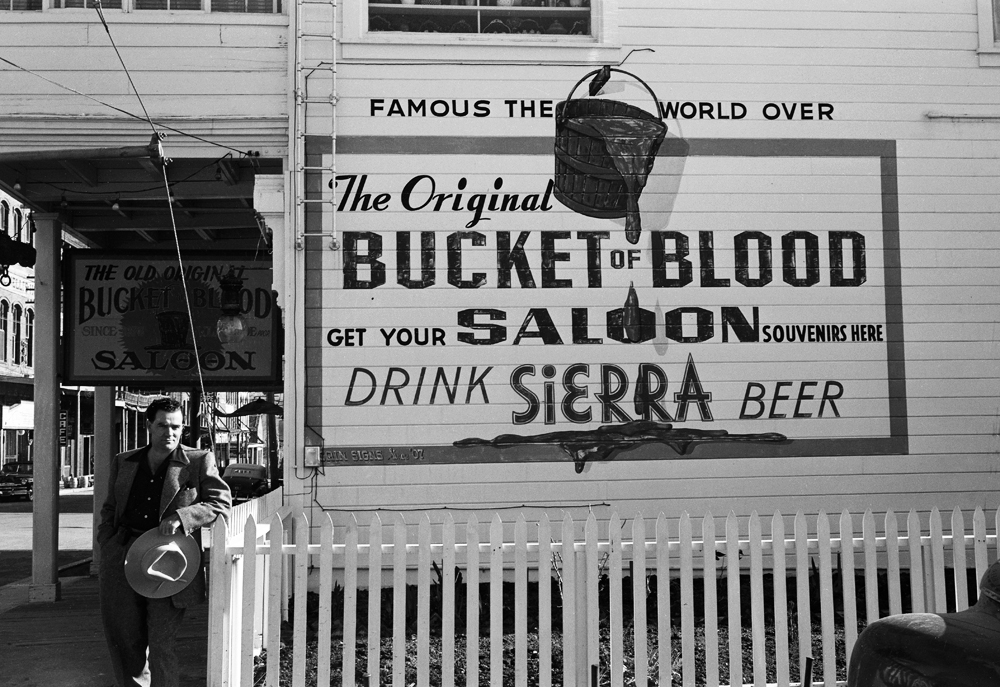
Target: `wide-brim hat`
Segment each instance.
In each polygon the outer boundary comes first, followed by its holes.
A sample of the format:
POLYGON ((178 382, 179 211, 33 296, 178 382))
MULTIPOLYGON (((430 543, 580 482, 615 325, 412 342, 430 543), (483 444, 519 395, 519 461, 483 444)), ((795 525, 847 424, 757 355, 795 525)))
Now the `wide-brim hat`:
POLYGON ((156 529, 152 529, 139 536, 131 545, 125 559, 125 576, 130 585, 138 594, 150 598, 162 598, 174 595, 187 587, 197 574, 201 563, 201 552, 199 544, 190 536, 181 534, 163 535, 156 529))

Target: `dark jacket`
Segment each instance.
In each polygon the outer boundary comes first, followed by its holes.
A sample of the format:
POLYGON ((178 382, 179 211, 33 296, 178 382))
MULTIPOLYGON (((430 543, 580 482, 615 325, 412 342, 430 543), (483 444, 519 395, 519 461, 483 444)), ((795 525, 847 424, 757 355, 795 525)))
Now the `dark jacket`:
MULTIPOLYGON (((212 524, 218 516, 228 518, 231 501, 230 490, 220 476, 212 452, 179 445, 169 457, 159 510, 160 521, 176 513, 180 519, 184 533, 191 535, 201 544, 201 528, 212 524)), ((120 524, 144 448, 119 454, 111 461, 108 494, 102 507, 96 540, 102 546, 118 533, 120 524)), ((204 601, 206 589, 203 569, 188 587, 171 597, 175 607, 187 607, 204 601)))

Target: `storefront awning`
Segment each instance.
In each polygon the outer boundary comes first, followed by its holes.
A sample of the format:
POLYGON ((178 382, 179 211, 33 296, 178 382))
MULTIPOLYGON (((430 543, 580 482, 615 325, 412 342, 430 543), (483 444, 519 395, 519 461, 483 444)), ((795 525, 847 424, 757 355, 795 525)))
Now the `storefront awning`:
POLYGON ((34 425, 34 403, 30 401, 24 401, 12 407, 5 408, 2 414, 2 429, 33 429, 34 425))
POLYGON ((20 401, 32 401, 34 392, 34 381, 31 377, 0 375, 0 401, 4 405, 12 405, 20 401))

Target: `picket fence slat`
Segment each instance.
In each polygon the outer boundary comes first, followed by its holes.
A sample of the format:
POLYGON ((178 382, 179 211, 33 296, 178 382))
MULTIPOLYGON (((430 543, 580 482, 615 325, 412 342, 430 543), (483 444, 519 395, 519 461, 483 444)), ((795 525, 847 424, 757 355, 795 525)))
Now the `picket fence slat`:
POLYGON ((328 513, 323 513, 321 517, 321 535, 320 578, 317 643, 317 687, 329 687, 331 680, 331 661, 333 574, 334 557, 333 552, 334 526, 328 513))
MULTIPOLYGON (((987 569, 988 565, 987 535, 985 514, 981 507, 976 507, 973 517, 974 554, 976 574, 976 580, 981 580, 987 569)), ((976 591, 976 596, 978 600, 978 585, 976 591)))
MULTIPOLYGON (((682 668, 682 680, 684 687, 691 687, 695 684, 694 637, 694 618, 692 546, 692 523, 687 511, 682 513, 679 525, 680 551, 681 606, 682 668)), ((711 671, 711 663, 706 656, 706 669, 711 671)), ((714 641, 709 638, 705 643, 710 645, 714 641)), ((713 685, 712 680, 708 679, 708 686, 713 685)))
POLYGON ((907 528, 909 548, 911 603, 913 612, 925 612, 925 598, 923 552, 921 542, 919 517, 915 511, 911 510, 907 517, 907 528))
MULTIPOLYGON (((479 687, 479 604, 473 602, 472 594, 467 594, 466 607, 466 668, 467 672, 466 687, 479 687)), ((474 513, 468 521, 466 529, 468 590, 479 590, 480 581, 479 524, 474 513)))
POLYGON ((610 647, 608 669, 611 687, 622 687, 624 662, 623 643, 622 574, 622 557, 621 534, 622 522, 617 513, 613 513, 608 523, 609 531, 609 539, 611 546, 608 559, 609 603, 609 623, 610 627, 609 642, 610 647))
POLYGON ((455 619, 456 549, 455 544, 456 540, 454 519, 450 512, 445 514, 442 530, 442 540, 443 544, 442 561, 442 654, 441 662, 442 676, 442 687, 455 687, 455 619))
MULTIPOLYGON (((256 561, 256 554, 245 553, 242 557, 242 599, 240 615, 240 620, 242 624, 241 641, 241 646, 252 647, 254 642, 254 624, 255 596, 257 584, 256 575, 257 570, 256 561)), ((243 687, 250 687, 253 683, 253 650, 237 654, 240 658, 239 684, 243 687)), ((244 551, 256 551, 257 526, 253 513, 247 515, 243 535, 244 551)))
POLYGON ((358 551, 357 547, 359 538, 357 520, 352 513, 348 518, 345 540, 346 550, 344 564, 343 650, 342 661, 342 687, 354 687, 357 683, 355 676, 356 670, 357 599, 358 577, 358 551))
POLYGON ((503 529, 500 517, 497 513, 491 522, 490 531, 490 539, 491 551, 489 571, 490 627, 490 681, 491 687, 502 687, 503 649, 502 641, 503 619, 502 577, 503 573, 503 552, 502 547, 503 529))
POLYGON ((551 687, 552 681, 552 643, 551 633, 552 573, 551 524, 547 515, 543 513, 538 526, 539 555, 538 560, 538 587, 539 601, 538 605, 539 675, 539 687, 551 687))
POLYGON ((817 517, 817 537, 820 545, 818 558, 820 589, 821 625, 823 669, 823 680, 826 685, 834 685, 836 680, 835 671, 836 664, 835 651, 834 602, 834 595, 832 575, 831 549, 829 544, 831 532, 828 516, 821 510, 817 517))
POLYGON ((381 623, 381 593, 382 525, 379 516, 375 513, 369 526, 369 542, 368 561, 369 565, 368 578, 368 622, 367 667, 367 682, 369 687, 377 687, 380 683, 380 671, 381 649, 380 641, 381 623))
POLYGON ((645 521, 640 511, 633 520, 632 535, 633 546, 631 559, 632 573, 633 617, 633 644, 634 648, 633 663, 633 670, 635 685, 646 685, 648 681, 647 674, 647 628, 646 617, 647 609, 646 545, 646 534, 645 521))
POLYGON ((268 535, 270 540, 269 569, 269 587, 273 590, 279 590, 279 593, 272 594, 268 600, 269 604, 267 632, 264 644, 268 652, 268 661, 265 676, 266 687, 279 687, 281 654, 280 625, 283 615, 284 599, 282 578, 285 567, 281 562, 282 556, 281 552, 284 539, 284 525, 280 515, 276 513, 271 517, 268 535))
POLYGON ((586 578, 586 600, 587 644, 585 665, 589 668, 593 666, 599 666, 599 576, 602 566, 598 559, 597 534, 597 523, 595 514, 591 511, 586 521, 584 532, 586 547, 586 566, 583 573, 586 578))
POLYGON ((424 513, 419 522, 418 541, 420 546, 417 571, 418 579, 418 588, 417 601, 418 605, 417 624, 417 687, 430 687, 429 677, 430 657, 430 638, 431 628, 430 617, 431 531, 431 523, 428 515, 424 513))
MULTIPOLYGON (((719 655, 718 630, 717 589, 715 584, 717 560, 715 524, 713 513, 709 512, 702 519, 704 602, 705 634, 707 638, 714 638, 710 641, 706 638, 706 684, 713 687, 719 684, 719 655)), ((685 646, 682 651, 683 655, 693 657, 693 642, 690 650, 685 646)), ((684 566, 683 552, 681 558, 683 570, 690 570, 684 566)), ((689 547, 682 545, 682 552, 689 547)), ((693 625, 693 615, 690 623, 693 625)))
POLYGON ((942 520, 938 507, 933 507, 930 517, 932 569, 934 612, 941 613, 947 612, 946 587, 944 572, 945 567, 942 520))
POLYGON ((656 521, 655 530, 656 550, 657 592, 657 634, 658 640, 659 685, 672 685, 672 651, 671 642, 667 641, 670 637, 671 608, 670 603, 670 586, 666 581, 670 579, 670 565, 669 532, 666 516, 661 512, 656 521))
POLYGON ((862 524, 863 549, 865 578, 866 623, 870 623, 879 618, 879 595, 877 571, 876 529, 874 516, 871 509, 867 509, 863 515, 862 524))
POLYGON ((857 617, 855 579, 854 536, 853 521, 850 513, 846 510, 841 513, 839 532, 841 547, 841 555, 840 578, 842 582, 842 600, 844 612, 845 647, 847 657, 849 657, 857 639, 857 617))
POLYGON ((800 511, 795 514, 794 525, 794 530, 796 554, 796 590, 798 645, 799 653, 798 658, 799 672, 800 676, 804 674, 805 662, 806 657, 811 656, 811 616, 809 585, 808 530, 807 522, 804 514, 800 511))
POLYGON ((751 606, 752 653, 753 665, 753 678, 755 687, 763 687, 766 683, 764 611, 764 594, 762 548, 762 532, 760 520, 757 511, 752 511, 750 518, 748 532, 750 548, 751 606))
POLYGON ((835 536, 828 515, 795 513, 791 535, 785 535, 786 516, 774 512, 766 539, 758 512, 742 520, 731 510, 719 535, 711 512, 700 518, 701 541, 693 539, 698 520, 683 512, 674 525, 660 512, 652 539, 647 518, 637 512, 630 526, 614 510, 602 522, 590 511, 581 531, 567 512, 557 539, 547 516, 530 523, 523 512, 506 521, 495 513, 488 522, 488 542, 480 543, 481 526, 473 514, 464 525, 465 541, 459 543, 453 516, 448 512, 436 526, 426 512, 407 522, 400 513, 393 515, 391 543, 379 514, 373 514, 363 543, 355 515, 348 513, 339 526, 324 512, 310 525, 303 513, 285 509, 258 523, 258 510, 246 510, 242 523, 218 523, 211 529, 208 684, 217 687, 256 685, 254 668, 260 649, 267 649, 263 685, 278 687, 283 611, 290 603, 291 686, 330 686, 338 625, 343 628, 341 686, 377 686, 386 667, 393 686, 455 686, 460 606, 456 592, 465 583, 465 687, 479 687, 480 603, 488 607, 489 685, 528 684, 537 661, 538 687, 553 687, 553 603, 562 607, 562 685, 590 685, 592 669, 610 687, 632 684, 737 685, 792 687, 812 652, 814 620, 818 625, 823 684, 835 685, 857 640, 858 610, 862 605, 866 624, 887 613, 965 610, 968 606, 970 565, 981 578, 997 546, 996 514, 975 510, 970 534, 963 511, 951 508, 948 524, 936 507, 926 514, 909 511, 902 534, 895 513, 886 510, 881 537, 873 513, 840 512, 835 536), (359 593, 367 580, 368 646, 364 672, 357 666, 359 593), (392 628, 382 627, 382 586, 391 579, 392 628), (718 631, 717 581, 726 589, 726 633, 718 631), (789 651, 789 609, 797 606, 798 656, 789 651), (407 681, 407 642, 415 642, 415 681, 407 681), (680 586, 679 628, 671 611, 671 581, 680 586), (334 589, 343 581, 343 617, 334 618, 334 589), (537 657, 529 653, 529 628, 537 628, 537 657), (704 677, 696 678, 696 651, 704 650, 704 677), (726 665, 719 661, 719 643, 729 645, 726 665), (505 650, 504 627, 512 631, 510 655, 505 650), (307 681, 307 650, 317 663, 307 681), (319 604, 305 603, 311 582, 319 604), (439 632, 441 652, 431 652, 430 642, 439 632), (845 641, 839 653, 833 638, 842 629, 845 641), (904 574, 908 576, 909 598, 900 594, 904 574), (671 635, 680 637, 679 656, 671 648, 671 635), (771 650, 776 672, 764 671, 771 650), (646 620, 655 602, 655 630, 646 620), (694 638, 703 631, 706 640, 701 650, 694 638), (697 584, 702 592, 702 607, 696 607, 697 584), (854 517, 860 517, 861 533, 856 538, 854 517), (382 652, 382 630, 391 638, 382 652), (537 597, 537 624, 530 610, 537 597), (751 652, 743 659, 744 636, 751 652), (648 670, 652 656, 659 669, 648 670), (513 617, 504 618, 506 602, 513 617), (655 601, 648 594, 655 581, 655 601))
POLYGON ((956 507, 952 513, 951 525, 952 535, 952 568, 954 572, 954 588, 956 603, 956 611, 966 610, 969 606, 968 599, 968 585, 965 573, 960 575, 958 571, 967 571, 967 565, 965 535, 965 521, 961 510, 956 507))
POLYGON ((743 685, 742 644, 742 626, 740 606, 741 602, 740 570, 739 527, 735 513, 731 510, 726 519, 726 556, 727 572, 728 624, 730 671, 730 684, 743 685))
POLYGON ((527 525, 523 513, 519 513, 515 525, 515 563, 514 568, 515 600, 515 684, 527 684, 527 678, 527 534, 527 525))
POLYGON ((576 562, 572 544, 574 540, 574 522, 568 512, 563 518, 560 542, 560 553, 562 565, 561 584, 562 588, 563 656, 563 685, 575 685, 577 666, 580 659, 577 655, 577 648, 579 644, 579 638, 576 607, 578 596, 576 588, 576 562))
POLYGON ((393 569, 392 600, 393 616, 392 641, 392 687, 405 687, 406 625, 406 554, 407 532, 406 524, 401 516, 397 516, 393 525, 393 569))
POLYGON ((898 525, 894 511, 888 510, 885 517, 885 529, 887 545, 887 578, 889 601, 889 614, 898 614, 902 612, 900 575, 898 525))
POLYGON ((777 687, 789 687, 790 675, 788 661, 781 657, 788 657, 789 653, 788 640, 787 594, 786 587, 786 545, 784 529, 784 520, 779 511, 772 516, 771 527, 771 536, 774 543, 773 556, 773 572, 774 592, 773 603, 775 631, 775 646, 777 687))
POLYGON ((308 546, 309 540, 309 528, 305 514, 299 513, 293 520, 295 541, 296 545, 294 585, 293 659, 292 664, 292 687, 305 687, 306 651, 307 593, 309 560, 308 546))

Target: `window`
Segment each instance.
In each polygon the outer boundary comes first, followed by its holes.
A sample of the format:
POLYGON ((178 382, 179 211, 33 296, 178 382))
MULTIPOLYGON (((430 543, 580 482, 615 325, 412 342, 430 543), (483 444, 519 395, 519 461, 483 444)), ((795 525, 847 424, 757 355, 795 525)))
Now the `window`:
POLYGON ((0 11, 6 10, 9 11, 38 11, 42 10, 42 0, 0 0, 0 11))
POLYGON ((200 11, 202 8, 201 0, 134 0, 133 7, 137 10, 191 10, 200 11))
POLYGON ((0 230, 4 234, 9 235, 10 209, 9 204, 5 201, 0 201, 0 230))
POLYGON ((15 209, 13 213, 13 223, 9 235, 16 241, 23 241, 23 236, 22 232, 23 228, 23 217, 20 209, 15 209))
POLYGON ((283 13, 281 0, 211 0, 211 7, 213 12, 241 13, 266 13, 279 14, 283 13))
POLYGON ((34 314, 33 310, 29 308, 26 312, 25 317, 25 325, 24 356, 25 364, 29 367, 33 367, 33 328, 34 314))
POLYGON ((617 22, 617 0, 363 0, 341 4, 343 17, 342 50, 345 62, 354 59, 386 63, 467 61, 500 63, 551 62, 588 64, 618 61, 620 49, 617 22))
POLYGON ((980 66, 1000 66, 1000 0, 977 0, 979 44, 977 52, 979 57, 980 66))
POLYGON ((512 0, 473 0, 426 2, 418 5, 413 2, 369 1, 368 10, 368 31, 373 32, 380 31, 399 32, 522 35, 544 35, 552 37, 571 35, 591 35, 590 0, 523 0, 514 5, 512 0))
MULTIPOLYGON (((93 9, 96 3, 92 0, 66 0, 55 0, 55 8, 82 8, 93 9)), ((101 0, 101 7, 104 9, 122 9, 122 0, 101 0)))
POLYGON ((0 362, 4 362, 8 361, 8 338, 9 316, 9 305, 7 301, 0 301, 0 362))
POLYGON ((11 360, 14 365, 18 365, 22 364, 20 341, 21 339, 21 321, 22 309, 20 305, 14 305, 12 312, 11 323, 12 327, 11 348, 11 360))

